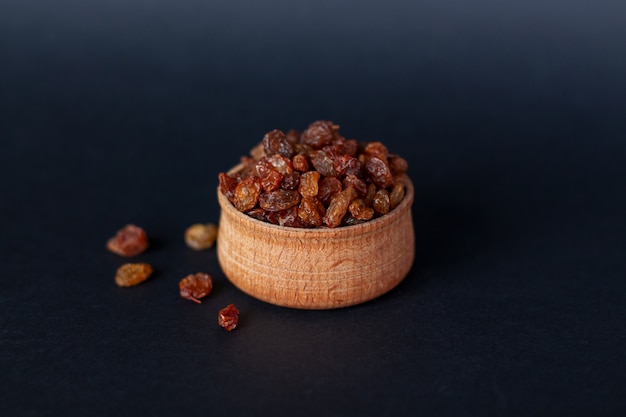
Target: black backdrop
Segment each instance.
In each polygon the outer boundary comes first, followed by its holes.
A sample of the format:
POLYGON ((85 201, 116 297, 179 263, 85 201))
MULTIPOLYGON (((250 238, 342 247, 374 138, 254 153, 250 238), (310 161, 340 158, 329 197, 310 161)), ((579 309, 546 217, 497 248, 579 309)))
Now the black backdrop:
POLYGON ((76 0, 72 1, 4 0, 0 3, 0 410, 2 415, 337 415, 616 415, 626 410, 626 306, 626 3, 619 1, 334 1, 76 0), (214 250, 198 253, 185 248, 181 234, 190 223, 217 221, 216 174, 230 167, 270 129, 301 128, 316 119, 333 119, 347 137, 381 141, 408 159, 417 194, 413 210, 417 242, 416 263, 404 282, 385 296, 360 306, 331 311, 301 311, 272 306, 248 297, 232 286, 220 271, 214 250), (155 278, 137 287, 122 290, 113 284, 114 270, 124 261, 103 249, 107 238, 129 221, 145 227, 153 245, 139 260, 154 264, 155 278), (214 275, 215 292, 200 306, 180 298, 176 286, 181 277, 201 270, 214 275), (243 313, 240 328, 230 334, 215 325, 217 310, 233 301, 243 313))

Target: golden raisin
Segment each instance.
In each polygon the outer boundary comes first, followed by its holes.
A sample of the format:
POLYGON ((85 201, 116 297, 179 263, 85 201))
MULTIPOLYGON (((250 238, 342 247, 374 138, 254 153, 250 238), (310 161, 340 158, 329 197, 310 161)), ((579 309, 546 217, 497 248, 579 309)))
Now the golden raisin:
POLYGON ((239 311, 234 304, 230 304, 219 311, 218 316, 218 325, 224 328, 228 331, 231 331, 237 328, 239 320, 239 311))
POLYGON ((127 263, 118 268, 115 277, 116 284, 121 287, 127 287, 134 286, 143 282, 148 279, 153 272, 151 265, 144 263, 127 263))
POLYGON ((216 225, 211 223, 206 224, 195 224, 187 228, 184 235, 185 242, 188 247, 195 250, 203 250, 212 247, 217 237, 218 229, 216 225))
POLYGON ((213 286, 212 277, 205 273, 197 273, 189 275, 181 280, 179 283, 179 287, 180 293, 183 298, 188 299, 197 303, 202 303, 199 299, 207 296, 211 293, 213 286))
POLYGON ((387 214, 390 210, 390 199, 389 192, 385 189, 379 189, 375 195, 372 203, 374 210, 378 213, 382 215, 387 214))
POLYGON ((117 232, 115 236, 108 240, 106 246, 108 250, 121 256, 128 257, 135 256, 145 251, 148 246, 148 240, 145 231, 141 228, 132 224, 128 224, 117 232))

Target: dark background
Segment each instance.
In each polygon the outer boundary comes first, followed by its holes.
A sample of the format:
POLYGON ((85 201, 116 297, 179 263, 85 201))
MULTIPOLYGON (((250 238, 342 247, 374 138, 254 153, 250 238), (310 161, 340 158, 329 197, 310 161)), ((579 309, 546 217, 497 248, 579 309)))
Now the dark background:
POLYGON ((319 416, 478 415, 617 415, 626 411, 626 2, 620 1, 329 1, 77 0, 73 1, 3 0, 0 6, 0 414, 6 416, 47 415, 315 415, 319 416), (300 311, 267 305, 240 292, 221 274, 214 249, 198 253, 186 248, 181 235, 191 222, 218 222, 217 173, 230 167, 270 129, 304 128, 316 119, 333 119, 347 137, 381 141, 408 159, 417 197, 413 209, 417 246, 415 267, 400 286, 373 302, 334 311, 300 311), (105 241, 129 221, 143 226, 151 237, 152 248, 137 259, 154 265, 155 277, 136 288, 120 289, 112 282, 116 268, 126 261, 104 250, 105 241), (176 284, 186 274, 201 271, 214 275, 215 292, 200 306, 180 298, 176 284), (230 334, 216 325, 217 310, 233 301, 242 312, 240 328, 230 334))

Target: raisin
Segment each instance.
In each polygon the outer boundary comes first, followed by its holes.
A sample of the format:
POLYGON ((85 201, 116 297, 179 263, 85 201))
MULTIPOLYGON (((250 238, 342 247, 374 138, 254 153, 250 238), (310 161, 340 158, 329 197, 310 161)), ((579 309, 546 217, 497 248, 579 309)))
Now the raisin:
POLYGON ((108 250, 121 256, 128 257, 133 257, 145 251, 148 246, 148 241, 146 233, 142 228, 132 224, 129 224, 117 231, 116 235, 108 240, 106 246, 108 250))
POLYGON ((367 192, 367 186, 366 182, 355 175, 351 174, 345 177, 343 181, 343 189, 347 188, 348 186, 352 186, 360 197, 364 197, 367 192))
POLYGON ((313 197, 303 197, 298 208, 298 215, 304 225, 311 227, 320 227, 323 223, 323 217, 325 213, 325 210, 323 205, 320 201, 313 197))
POLYGON ((286 135, 286 139, 291 145, 295 145, 299 143, 301 135, 300 132, 294 129, 292 129, 288 131, 286 135))
POLYGON ((363 199, 356 199, 351 202, 348 208, 352 217, 358 220, 366 221, 371 219, 374 215, 374 209, 367 207, 363 199))
POLYGON ((377 157, 383 161, 387 161, 387 159, 389 152, 386 146, 380 142, 369 142, 366 146, 363 153, 371 157, 377 157))
POLYGON ((234 304, 231 304, 226 307, 220 310, 218 314, 218 325, 224 328, 228 331, 231 331, 237 328, 239 320, 239 311, 234 304))
POLYGON ((290 174, 293 170, 291 159, 278 154, 268 156, 264 157, 259 163, 269 164, 268 167, 272 168, 277 171, 283 175, 290 174))
POLYGON ((262 221, 267 221, 266 216, 266 211, 259 207, 257 207, 245 213, 249 216, 262 221))
POLYGON ((315 149, 319 149, 330 144, 335 138, 335 132, 340 127, 335 125, 329 121, 316 121, 310 125, 302 134, 301 138, 301 142, 315 149))
POLYGON ((354 217, 349 213, 343 218, 342 222, 342 226, 347 226, 356 225, 366 222, 363 220, 359 220, 354 217))
POLYGON ((300 175, 298 172, 294 171, 289 174, 285 175, 281 184, 281 188, 287 190, 297 190, 299 186, 300 180, 300 175))
POLYGON ((407 161, 403 158, 397 155, 389 155, 388 160, 388 164, 391 172, 394 177, 400 176, 405 174, 408 170, 408 165, 407 161))
POLYGON ((349 186, 347 188, 333 197, 322 221, 329 227, 334 228, 340 225, 342 220, 348 209, 350 203, 357 195, 353 187, 349 186))
POLYGON ((387 214, 390 210, 390 199, 389 192, 385 189, 379 189, 376 193, 373 200, 372 206, 376 212, 382 215, 387 214))
POLYGON ((118 286, 123 287, 128 287, 137 285, 147 280, 153 272, 151 265, 144 263, 127 263, 119 267, 115 276, 115 281, 118 286))
POLYGON ((357 141, 353 139, 347 140, 341 137, 342 138, 335 139, 332 143, 333 146, 337 148, 340 154, 349 156, 356 157, 357 153, 357 141))
POLYGON ((279 211, 287 209, 297 205, 300 201, 300 195, 297 191, 293 191, 280 189, 269 193, 265 193, 260 196, 259 201, 260 207, 268 211, 279 211))
POLYGON ((342 190, 342 183, 336 178, 332 177, 323 178, 319 183, 318 199, 324 204, 327 205, 329 204, 331 199, 342 190))
POLYGON ((293 157, 292 162, 293 168, 298 171, 302 173, 307 172, 309 169, 309 164, 307 156, 303 154, 298 154, 293 157))
POLYGON ((251 210, 258 203, 262 188, 261 180, 257 177, 251 176, 242 180, 236 187, 233 198, 233 203, 238 210, 244 212, 251 210))
POLYGON ((292 145, 287 139, 285 135, 282 131, 278 130, 274 130, 264 135, 262 142, 264 150, 265 155, 270 155, 279 154, 284 157, 291 158, 294 152, 292 145))
POLYGON ((398 206, 403 199, 405 195, 405 190, 404 186, 400 181, 396 181, 395 185, 394 185, 390 194, 390 208, 393 209, 398 206))
POLYGON ((306 172, 300 176, 300 181, 299 190, 300 194, 304 197, 314 197, 318 195, 319 187, 319 180, 321 176, 319 172, 315 171, 306 172))
POLYGON ((368 173, 373 183, 375 183, 378 187, 383 188, 389 187, 393 185, 393 177, 387 165, 384 161, 379 158, 374 156, 370 158, 367 162, 365 166, 368 173))
POLYGON ((302 228, 305 227, 299 216, 298 209, 299 207, 295 206, 288 209, 284 210, 278 212, 278 224, 282 226, 298 228, 302 228))
POLYGON ((335 177, 339 176, 335 169, 334 165, 334 161, 329 153, 323 150, 319 150, 315 151, 312 151, 309 156, 310 156, 311 163, 314 167, 321 175, 326 176, 330 176, 335 177))
POLYGON ((218 229, 216 225, 211 223, 206 224, 195 224, 187 228, 184 235, 185 242, 188 247, 195 250, 203 250, 212 247, 216 240, 218 229))
POLYGON ((336 157, 333 161, 333 165, 334 169, 340 176, 347 175, 354 175, 358 176, 362 175, 362 165, 357 158, 347 155, 343 155, 336 157))
POLYGON ((218 177, 219 181, 219 186, 220 190, 231 202, 234 195, 235 188, 237 187, 239 180, 234 176, 229 175, 225 173, 219 173, 218 177))
POLYGON ((283 180, 284 176, 278 172, 272 169, 262 169, 265 175, 260 176, 262 187, 265 192, 271 192, 276 190, 280 187, 283 180))
POLYGON ((375 195, 377 191, 377 188, 375 184, 369 184, 367 190, 366 197, 365 195, 364 201, 367 207, 372 207, 373 202, 375 195))
POLYGON ((183 298, 188 299, 197 303, 202 303, 199 299, 207 296, 211 293, 213 286, 212 279, 210 275, 203 273, 196 273, 183 278, 179 283, 179 287, 180 293, 183 298))

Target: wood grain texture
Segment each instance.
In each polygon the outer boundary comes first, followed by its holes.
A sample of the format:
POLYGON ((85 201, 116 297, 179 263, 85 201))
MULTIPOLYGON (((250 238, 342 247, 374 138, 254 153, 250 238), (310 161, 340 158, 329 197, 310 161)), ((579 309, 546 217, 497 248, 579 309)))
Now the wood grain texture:
POLYGON ((241 290, 256 298, 276 305, 302 309, 329 309, 349 306, 365 302, 384 294, 399 284, 409 271, 414 259, 414 236, 411 211, 414 194, 412 182, 405 176, 406 194, 401 204, 388 214, 372 221, 357 225, 337 228, 299 229, 273 225, 252 218, 236 210, 224 195, 218 190, 218 199, 221 209, 217 248, 218 258, 223 271, 230 281, 241 290))

